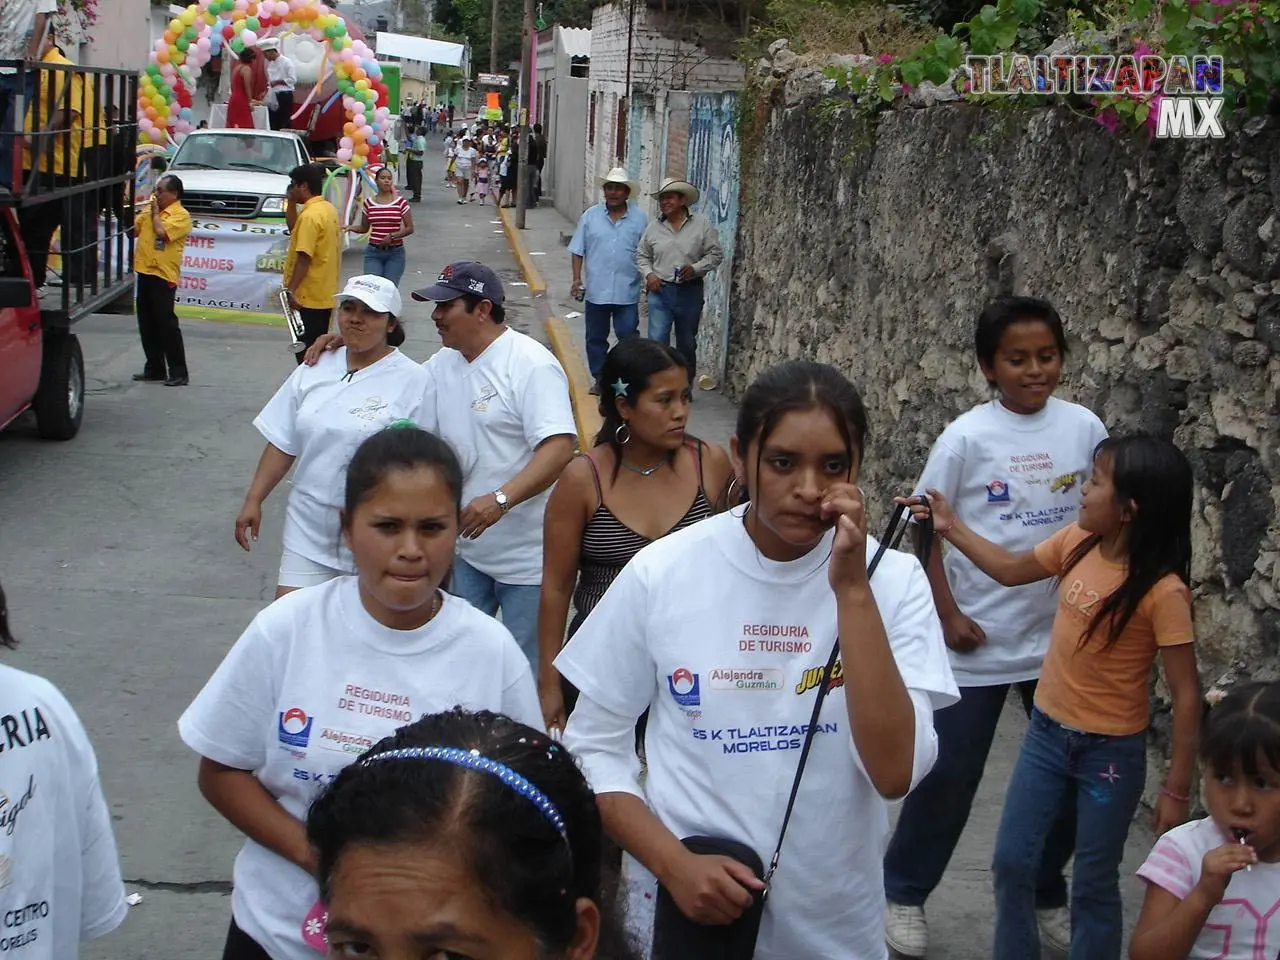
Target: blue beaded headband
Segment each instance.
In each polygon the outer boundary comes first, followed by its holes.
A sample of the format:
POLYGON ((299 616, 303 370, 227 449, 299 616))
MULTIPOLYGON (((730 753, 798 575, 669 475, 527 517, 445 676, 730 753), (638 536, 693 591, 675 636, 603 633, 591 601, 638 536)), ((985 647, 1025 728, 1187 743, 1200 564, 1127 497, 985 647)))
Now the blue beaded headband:
POLYGON ((450 747, 426 747, 422 748, 400 748, 368 756, 360 764, 365 765, 382 760, 411 759, 438 760, 494 776, 534 804, 540 812, 556 830, 568 847, 569 841, 564 820, 558 809, 541 790, 517 772, 502 764, 485 757, 477 750, 466 750, 450 747))

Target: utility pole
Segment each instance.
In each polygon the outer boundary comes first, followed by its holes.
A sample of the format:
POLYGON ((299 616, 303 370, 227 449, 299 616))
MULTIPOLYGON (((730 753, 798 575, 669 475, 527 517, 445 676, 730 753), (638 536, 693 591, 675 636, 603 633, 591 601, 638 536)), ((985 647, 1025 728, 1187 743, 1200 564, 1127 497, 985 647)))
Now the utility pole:
POLYGON ((520 122, 519 139, 519 161, 517 173, 516 206, 516 224, 518 229, 526 229, 526 207, 528 195, 531 186, 529 182, 531 170, 529 163, 530 128, 532 120, 529 110, 534 79, 532 75, 533 61, 532 45, 537 42, 533 19, 533 0, 524 0, 523 29, 523 41, 520 76, 520 101, 518 118, 520 122))
POLYGON ((490 49, 489 72, 493 74, 497 73, 498 24, 498 0, 491 0, 491 28, 490 49))

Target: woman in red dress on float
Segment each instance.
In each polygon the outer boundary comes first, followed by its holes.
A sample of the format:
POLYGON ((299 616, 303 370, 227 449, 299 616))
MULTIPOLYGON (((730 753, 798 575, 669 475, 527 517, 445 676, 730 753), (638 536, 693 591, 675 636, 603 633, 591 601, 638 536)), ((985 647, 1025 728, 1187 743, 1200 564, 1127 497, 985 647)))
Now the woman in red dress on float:
POLYGON ((238 62, 234 65, 231 80, 231 92, 227 107, 226 126, 231 129, 253 129, 255 125, 252 110, 261 102, 255 94, 257 83, 255 67, 256 51, 251 48, 246 48, 240 52, 238 62))

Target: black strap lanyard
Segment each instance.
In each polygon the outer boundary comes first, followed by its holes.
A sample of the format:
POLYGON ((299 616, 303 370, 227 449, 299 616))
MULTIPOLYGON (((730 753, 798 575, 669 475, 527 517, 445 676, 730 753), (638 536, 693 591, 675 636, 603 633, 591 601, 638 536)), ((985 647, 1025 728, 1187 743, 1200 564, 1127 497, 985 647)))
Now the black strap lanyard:
MULTIPOLYGON (((766 896, 772 877, 777 869, 782 848, 820 716, 836 661, 841 653, 838 635, 823 671, 814 702, 775 849, 764 878, 766 896)), ((904 505, 896 508, 891 516, 886 532, 867 568, 868 578, 873 575, 886 551, 897 546, 911 523, 911 506, 904 505)), ((933 539, 932 514, 917 522, 921 532, 918 554, 921 564, 927 566, 933 539)))

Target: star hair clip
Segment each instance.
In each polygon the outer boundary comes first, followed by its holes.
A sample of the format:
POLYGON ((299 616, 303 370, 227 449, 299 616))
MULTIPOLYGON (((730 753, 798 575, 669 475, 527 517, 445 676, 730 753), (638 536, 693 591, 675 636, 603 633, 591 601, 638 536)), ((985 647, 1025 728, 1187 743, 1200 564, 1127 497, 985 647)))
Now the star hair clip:
POLYGON ((616 397, 625 397, 629 389, 629 384, 620 378, 611 385, 616 397))

